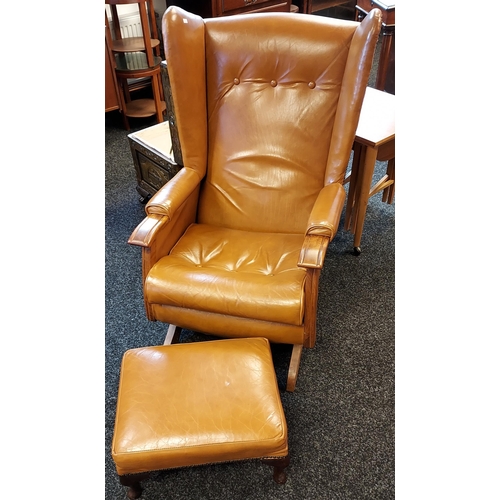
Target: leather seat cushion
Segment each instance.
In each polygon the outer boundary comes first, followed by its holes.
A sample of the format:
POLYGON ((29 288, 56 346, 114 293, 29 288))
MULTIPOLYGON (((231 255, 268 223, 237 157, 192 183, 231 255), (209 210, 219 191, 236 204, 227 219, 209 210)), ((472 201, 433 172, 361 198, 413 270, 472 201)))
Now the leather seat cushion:
POLYGON ((145 296, 149 303, 167 305, 253 319, 296 325, 303 324, 304 306, 304 286, 307 271, 296 266, 304 239, 302 234, 260 233, 230 229, 203 224, 192 224, 180 239, 169 255, 159 260, 150 270, 145 283, 145 296))
POLYGON ((222 340, 140 348, 128 350, 122 360, 112 452, 118 474, 129 474, 208 463, 266 457, 285 457, 288 453, 287 428, 268 340, 263 338, 222 340))

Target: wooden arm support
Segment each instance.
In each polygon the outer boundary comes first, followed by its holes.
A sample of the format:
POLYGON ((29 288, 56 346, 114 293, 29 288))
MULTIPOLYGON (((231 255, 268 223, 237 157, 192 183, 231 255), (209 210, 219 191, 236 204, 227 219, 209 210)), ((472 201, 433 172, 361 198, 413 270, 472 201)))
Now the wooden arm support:
POLYGON ((305 238, 299 257, 297 265, 300 267, 316 269, 322 269, 327 249, 330 242, 329 238, 324 236, 312 236, 308 235, 305 238))
MULTIPOLYGON (((308 227, 297 265, 307 269, 306 282, 306 298, 304 320, 304 347, 314 347, 316 339, 316 315, 318 295, 318 287, 320 272, 323 267, 328 245, 336 233, 345 200, 345 189, 341 183, 330 183, 322 189, 311 212, 308 223, 308 227)), ((301 346, 294 346, 292 360, 287 385, 287 390, 293 390, 295 385, 296 373, 294 366, 298 367, 301 354, 301 346)))
POLYGON ((144 247, 149 247, 155 236, 162 226, 168 223, 169 221, 168 217, 159 215, 149 215, 135 228, 128 240, 128 243, 132 245, 144 247))

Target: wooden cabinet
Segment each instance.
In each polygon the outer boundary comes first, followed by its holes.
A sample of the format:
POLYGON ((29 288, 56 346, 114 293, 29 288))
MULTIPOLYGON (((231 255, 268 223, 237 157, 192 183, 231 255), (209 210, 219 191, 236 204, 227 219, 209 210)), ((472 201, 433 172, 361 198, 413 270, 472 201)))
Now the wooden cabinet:
POLYGON ((183 166, 177 164, 174 159, 170 130, 168 122, 164 122, 128 135, 129 143, 135 168, 138 185, 135 187, 141 196, 140 201, 144 203, 154 194, 180 170, 183 166))
POLYGON ((322 10, 334 7, 342 6, 346 6, 353 9, 353 20, 354 18, 354 11, 356 0, 292 0, 299 8, 299 12, 311 14, 322 10))
POLYGON ((225 16, 244 13, 269 12, 289 12, 291 0, 216 0, 215 5, 216 9, 215 16, 225 16))
POLYGON ((167 0, 165 5, 168 7, 174 5, 205 18, 210 17, 217 17, 248 13, 273 12, 290 12, 291 0, 195 0, 175 0, 171 1, 167 0))
POLYGON ((357 9, 359 10, 363 17, 374 8, 380 9, 382 14, 382 21, 384 25, 391 26, 395 26, 395 1, 369 0, 357 0, 357 9))

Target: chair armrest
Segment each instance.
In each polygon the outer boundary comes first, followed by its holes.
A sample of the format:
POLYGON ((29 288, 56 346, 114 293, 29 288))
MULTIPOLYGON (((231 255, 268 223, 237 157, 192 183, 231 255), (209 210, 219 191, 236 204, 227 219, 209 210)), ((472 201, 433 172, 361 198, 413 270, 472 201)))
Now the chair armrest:
MULTIPOLYGON (((128 240, 128 244, 144 247, 151 247, 161 228, 168 226, 170 227, 170 221, 174 225, 166 232, 170 233, 173 229, 175 234, 183 231, 191 221, 181 215, 186 203, 199 185, 200 180, 197 174, 190 169, 183 168, 154 195, 146 206, 146 212, 147 216, 134 230, 128 240), (179 224, 183 225, 182 229, 179 229, 179 224)), ((188 206, 194 206, 195 201, 191 200, 188 206)), ((168 237, 166 233, 162 231, 164 239, 168 237)), ((188 209, 187 218, 192 210, 188 209)))
POLYGON ((155 235, 162 226, 166 223, 168 223, 168 219, 166 217, 158 215, 151 215, 142 220, 132 233, 128 240, 129 244, 137 246, 146 247, 150 246, 155 235))
POLYGON ((189 196, 196 188, 200 183, 200 179, 197 173, 193 170, 189 168, 183 168, 155 194, 146 205, 146 211, 147 215, 157 215, 166 216, 170 221, 177 209, 187 200, 189 196))
POLYGON ((345 198, 345 190, 342 184, 336 183, 332 183, 327 185, 321 190, 310 214, 304 242, 299 257, 298 266, 307 268, 322 269, 327 249, 330 242, 336 234, 344 204, 345 198))
POLYGON ((345 190, 342 184, 338 183, 331 183, 323 187, 318 196, 309 217, 306 233, 307 235, 326 236, 331 242, 337 231, 345 200, 345 190))
POLYGON ((324 236, 306 235, 299 257, 297 265, 300 267, 318 269, 322 269, 327 249, 330 241, 328 237, 324 236))

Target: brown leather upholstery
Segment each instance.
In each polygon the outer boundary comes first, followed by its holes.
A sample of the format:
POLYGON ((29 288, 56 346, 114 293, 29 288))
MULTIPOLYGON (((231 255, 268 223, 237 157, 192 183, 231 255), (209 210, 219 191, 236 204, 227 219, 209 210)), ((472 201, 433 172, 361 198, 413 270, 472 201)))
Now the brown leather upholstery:
MULTIPOLYGON (((310 347, 315 345, 318 281, 328 244, 336 234, 345 199, 343 183, 381 24, 381 12, 374 8, 361 23, 303 14, 271 13, 203 19, 176 7, 168 8, 162 21, 165 50, 184 166, 146 205, 147 218, 135 229, 128 242, 143 247, 144 298, 148 319, 223 337, 263 336, 274 342, 310 347)), ((294 380, 287 387, 293 391, 294 380)))
POLYGON ((134 474, 171 468, 254 458, 288 458, 287 426, 278 388, 268 340, 263 338, 252 338, 199 342, 132 349, 126 352, 122 360, 115 426, 112 445, 112 455, 119 475, 134 474))

